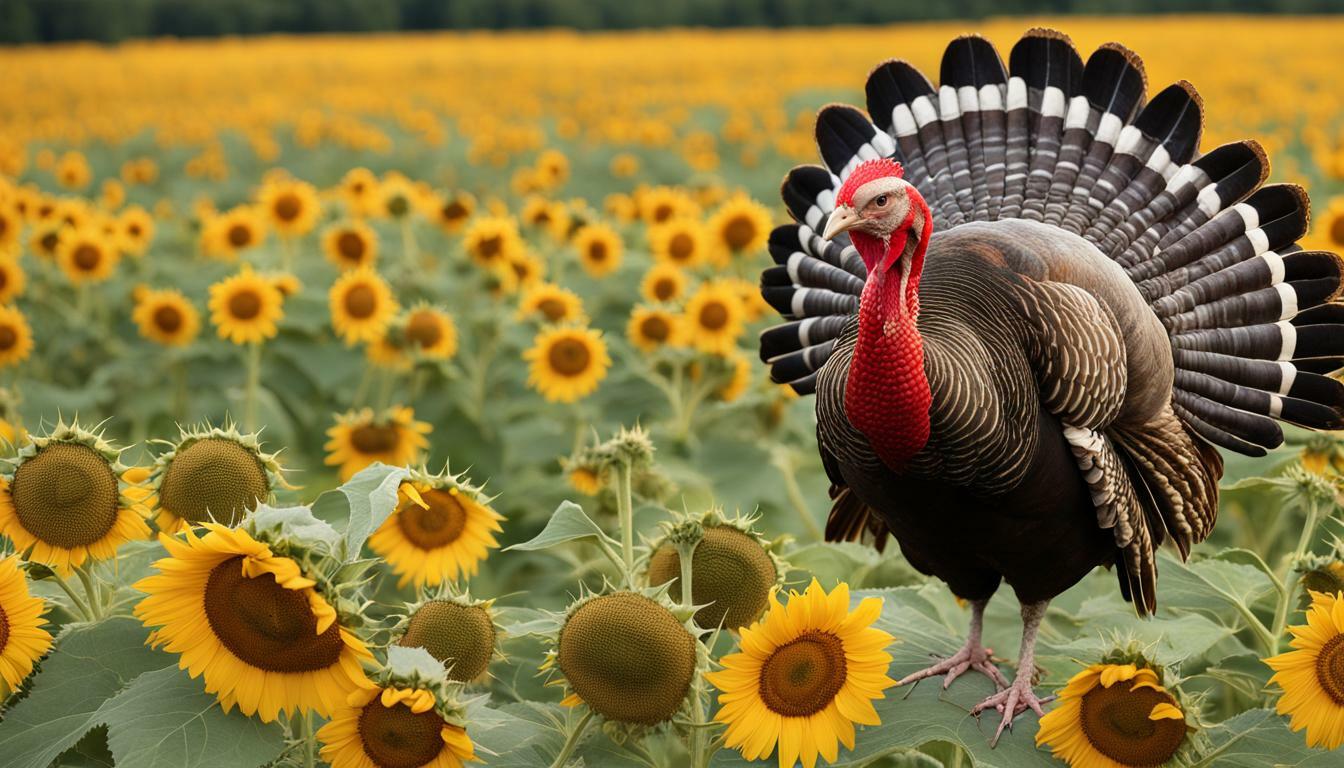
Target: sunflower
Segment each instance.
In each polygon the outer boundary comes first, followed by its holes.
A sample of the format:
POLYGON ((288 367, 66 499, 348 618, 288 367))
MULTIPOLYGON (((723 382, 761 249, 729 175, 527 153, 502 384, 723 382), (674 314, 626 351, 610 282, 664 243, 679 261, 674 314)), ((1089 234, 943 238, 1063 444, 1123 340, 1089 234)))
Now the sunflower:
POLYGON ((366 216, 375 213, 381 205, 382 198, 377 177, 369 169, 358 167, 346 172, 340 183, 340 192, 350 212, 356 216, 366 216))
POLYGON ((231 259, 237 258, 239 253, 259 245, 264 239, 265 232, 263 219, 259 212, 251 206, 242 205, 232 209, 209 219, 203 230, 205 249, 207 253, 231 259))
POLYGON ((570 164, 568 159, 560 150, 548 149, 539 154, 535 166, 536 172, 541 181, 548 187, 554 187, 564 183, 569 178, 570 164))
POLYGON ((365 346, 366 359, 377 366, 391 371, 404 372, 411 370, 414 362, 408 353, 406 340, 403 335, 394 334, 389 332, 375 340, 368 342, 365 346))
POLYGON ((604 486, 601 468, 584 464, 575 464, 566 467, 566 476, 571 487, 577 491, 589 496, 595 496, 599 494, 604 486))
POLYGON ((24 292, 26 285, 26 275, 16 256, 5 255, 0 251, 0 304, 9 304, 24 292))
POLYGON ((127 252, 137 255, 143 255, 146 251, 155 234, 154 218, 145 209, 139 206, 130 206, 123 211, 116 220, 116 224, 122 246, 127 252))
POLYGON ((648 234, 651 251, 655 259, 662 263, 684 268, 697 265, 707 258, 708 246, 708 235, 703 225, 698 220, 682 218, 661 225, 651 226, 648 234))
POLYGON ((35 663, 51 648, 52 636, 42 628, 43 599, 31 595, 17 557, 11 556, 0 560, 0 628, 0 679, 10 692, 14 691, 31 672, 35 663))
POLYGON ((323 234, 323 250, 326 257, 332 264, 343 270, 355 269, 364 266, 372 266, 378 257, 378 242, 376 234, 366 223, 357 220, 353 220, 328 227, 323 234))
POLYGON ((509 259, 508 265, 500 268, 510 270, 515 279, 514 283, 518 289, 526 290, 534 287, 542 282, 545 272, 545 263, 533 252, 529 249, 524 247, 515 252, 509 259))
POLYGON ((61 229, 57 226, 51 224, 35 227, 32 235, 29 240, 29 248, 37 255, 42 258, 57 259, 60 250, 61 236, 61 229))
POLYGON ((570 214, 564 203, 534 196, 526 201, 521 213, 521 219, 527 225, 545 232, 558 241, 563 240, 568 232, 571 219, 570 214))
POLYGON ((1269 682, 1279 684, 1284 692, 1277 703, 1277 712, 1291 716, 1292 731, 1305 730, 1308 745, 1334 750, 1344 744, 1344 592, 1333 593, 1311 592, 1312 603, 1306 614, 1307 624, 1289 627, 1293 638, 1289 643, 1294 650, 1264 660, 1276 672, 1269 682))
POLYGON ((1166 764, 1185 743, 1188 730, 1183 712, 1175 698, 1162 686, 1159 673, 1144 663, 1092 664, 1073 677, 1059 695, 1059 703, 1041 719, 1036 737, 1037 746, 1049 744, 1055 757, 1075 766, 1096 766, 1100 768, 1123 768, 1127 766, 1156 766, 1166 764))
POLYGON ((634 199, 629 195, 622 193, 611 193, 604 198, 603 209, 606 213, 619 222, 628 223, 634 221, 639 215, 638 207, 634 199))
POLYGON ((380 215, 384 215, 399 220, 408 216, 416 209, 419 197, 416 190, 408 179, 399 173, 392 172, 386 175, 379 186, 379 193, 381 197, 381 205, 375 212, 380 215))
POLYGON ((883 691, 896 683, 886 674, 892 658, 884 649, 894 640, 890 634, 871 626, 881 612, 880 598, 866 598, 851 612, 848 586, 842 582, 828 595, 814 578, 804 593, 791 592, 787 605, 781 605, 775 592, 770 595, 770 607, 765 617, 742 630, 738 652, 721 658, 722 670, 705 675, 720 692, 716 720, 727 724, 724 745, 738 749, 748 761, 768 757, 778 744, 778 765, 790 768, 800 759, 807 768, 813 768, 819 755, 829 763, 838 759, 838 741, 853 750, 854 724, 877 725, 881 722, 871 702, 884 697, 883 691))
POLYGON ((681 298, 685 291, 687 283, 687 276, 681 268, 673 264, 667 263, 657 263, 645 275, 641 282, 640 289, 642 295, 651 302, 658 303, 665 303, 675 301, 681 298))
POLYGON ((159 535, 168 556, 154 563, 159 572, 133 585, 145 595, 133 612, 150 629, 152 645, 180 655, 179 666, 195 678, 203 676, 206 693, 216 694, 226 713, 236 705, 242 713, 271 723, 279 716, 311 711, 328 718, 351 692, 369 687, 362 664, 373 659, 362 641, 342 625, 333 606, 315 589, 316 583, 293 558, 278 555, 246 529, 231 529, 218 523, 205 523, 203 536, 188 528, 182 537, 159 535))
POLYGON ((356 691, 347 697, 344 704, 336 707, 330 720, 315 734, 321 743, 320 757, 334 768, 464 768, 466 763, 479 761, 461 715, 456 713, 445 715, 432 691, 424 688, 389 686, 356 691))
POLYGON ((627 325, 627 336, 631 343, 642 351, 649 352, 667 345, 675 346, 680 344, 683 336, 683 318, 672 311, 656 306, 638 306, 633 309, 627 325))
POLYGON ((329 439, 324 448, 328 453, 325 464, 338 467, 343 482, 369 465, 379 462, 393 466, 407 466, 418 461, 429 444, 426 437, 433 429, 428 423, 416 421, 411 407, 398 406, 379 414, 368 408, 337 415, 336 424, 327 431, 329 439))
POLYGON ((464 247, 473 260, 483 267, 494 268, 507 263, 522 248, 522 242, 513 219, 505 216, 489 216, 474 219, 466 229, 463 239, 464 247))
POLYGON ((609 166, 609 171, 613 177, 619 179, 632 177, 638 173, 640 165, 638 158, 630 153, 621 153, 612 157, 609 166))
POLYGON ((618 269, 622 261, 623 245, 620 237, 615 230, 608 226, 600 224, 590 224, 580 228, 574 236, 574 244, 577 250, 580 262, 587 273, 594 277, 603 277, 618 269))
POLYGON ((28 560, 45 564, 64 574, 90 560, 112 559, 121 543, 149 538, 150 531, 137 512, 137 504, 122 492, 118 477, 127 469, 119 464, 119 452, 97 434, 82 429, 77 423, 68 425, 60 421, 49 435, 30 438, 18 452, 16 468, 8 477, 0 478, 0 530, 28 560))
POLYGON ((276 486, 285 486, 283 471, 274 454, 263 453, 256 434, 243 434, 231 425, 224 428, 206 426, 194 429, 181 429, 177 442, 157 458, 153 471, 154 491, 158 498, 157 526, 162 532, 175 533, 190 525, 218 522, 231 527, 235 526, 261 502, 269 501, 276 486))
POLYGON ((412 479, 401 484, 396 509, 369 539, 369 547, 387 562, 399 579, 399 588, 413 583, 417 588, 449 582, 475 575, 490 549, 499 547, 494 535, 502 530, 500 523, 504 518, 492 509, 487 498, 460 475, 454 476, 444 473, 434 476, 420 470, 412 474, 412 479))
POLYGON ((372 268, 365 266, 345 272, 332 286, 329 292, 329 306, 334 330, 350 345, 363 341, 371 341, 381 337, 397 312, 397 304, 386 281, 372 268))
POLYGON ((494 656, 499 629, 495 625, 491 601, 474 601, 467 597, 442 596, 431 598, 411 607, 396 645, 403 647, 420 647, 448 667, 448 679, 460 682, 471 682, 484 677, 494 656))
POLYGON ((195 339, 199 331, 200 322, 198 310, 176 289, 144 290, 136 296, 135 306, 132 311, 132 318, 143 337, 167 346, 185 346, 195 339))
POLYGON ((546 400, 553 402, 573 402, 593 392, 605 375, 612 362, 600 331, 580 326, 544 328, 536 337, 532 346, 522 356, 530 363, 528 384, 539 391, 546 400))
POLYGON ((283 179, 266 184, 259 192, 257 199, 271 226, 281 235, 290 236, 304 235, 313 229, 321 212, 316 190, 306 182, 290 179, 283 179))
POLYGON ((284 316, 283 295, 273 282, 254 273, 250 265, 245 264, 238 273, 210 286, 208 306, 211 312, 211 321, 216 327, 219 336, 236 344, 258 343, 278 334, 278 323, 284 316))
POLYGON ((737 293, 719 283, 705 283, 688 300, 684 310, 685 320, 693 346, 705 352, 726 355, 736 348, 737 341, 743 332, 743 311, 737 293))
POLYGON ((423 358, 433 360, 449 360, 456 354, 458 346, 457 329, 452 316, 442 309, 422 304, 409 311, 402 320, 402 335, 410 348, 423 358))
POLYGON ((451 234, 461 231, 474 213, 477 206, 476 199, 471 194, 464 192, 456 192, 438 200, 434 210, 435 214, 434 220, 444 232, 451 234))
POLYGON ((302 289, 302 283, 294 273, 287 271, 272 271, 265 274, 265 276, 276 288, 281 294, 283 298, 288 298, 298 294, 302 289))
POLYGON ((120 259, 120 253, 111 241, 95 227, 67 228, 60 233, 56 253, 58 263, 65 274, 73 284, 101 282, 110 277, 120 259))
POLYGON ((34 344, 30 328, 25 316, 16 306, 0 305, 0 368, 14 365, 26 359, 30 353, 34 344))
POLYGON ((541 283, 524 293, 519 303, 519 317, 536 317, 550 324, 581 321, 585 316, 581 298, 572 291, 552 283, 541 283))
POLYGON ((743 312, 743 318, 746 323, 755 322, 773 311, 772 307, 764 300, 759 283, 737 277, 724 277, 718 279, 719 284, 738 295, 743 312))
POLYGON ((766 244, 771 227, 771 215, 768 209, 745 195, 739 194, 724 202, 709 219, 707 227, 713 234, 716 247, 715 256, 735 256, 756 252, 766 244))
POLYGON ((54 168, 54 173, 59 183, 66 188, 79 189, 86 187, 92 178, 92 173, 88 161, 82 153, 71 150, 61 155, 54 168))
POLYGON ((650 225, 663 224, 679 218, 689 218, 701 215, 699 207, 691 197, 681 190, 665 186, 658 186, 638 192, 636 200, 639 207, 641 217, 650 225))
POLYGON ((689 535, 700 534, 692 558, 692 596, 694 605, 703 606, 694 614, 697 626, 707 629, 723 628, 737 630, 756 621, 767 608, 769 596, 782 579, 784 571, 764 540, 751 528, 752 519, 725 519, 718 510, 712 510, 701 519, 690 519, 669 527, 667 535, 653 545, 648 563, 647 580, 651 587, 671 583, 669 594, 674 601, 682 601, 680 577, 681 559, 676 541, 689 535))
POLYGON ((23 224, 21 214, 9 204, 0 203, 0 254, 11 254, 16 251, 22 234, 23 224))
POLYGON ((1339 251, 1344 250, 1344 197, 1336 197, 1331 200, 1324 216, 1321 217, 1320 222, 1315 229, 1319 234, 1316 238, 1324 242, 1323 248, 1339 251))

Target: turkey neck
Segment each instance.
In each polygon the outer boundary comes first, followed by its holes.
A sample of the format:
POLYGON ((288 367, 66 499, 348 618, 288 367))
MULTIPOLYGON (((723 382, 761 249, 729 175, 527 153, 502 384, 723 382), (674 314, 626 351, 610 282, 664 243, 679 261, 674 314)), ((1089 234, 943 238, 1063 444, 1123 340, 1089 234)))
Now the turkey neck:
POLYGON ((846 385, 844 406, 851 424, 865 436, 880 459, 894 471, 901 472, 908 461, 922 450, 929 440, 931 393, 924 367, 923 339, 915 326, 918 314, 918 285, 932 226, 927 207, 917 198, 906 220, 887 242, 863 232, 851 232, 851 240, 870 269, 861 297, 857 339, 846 385))

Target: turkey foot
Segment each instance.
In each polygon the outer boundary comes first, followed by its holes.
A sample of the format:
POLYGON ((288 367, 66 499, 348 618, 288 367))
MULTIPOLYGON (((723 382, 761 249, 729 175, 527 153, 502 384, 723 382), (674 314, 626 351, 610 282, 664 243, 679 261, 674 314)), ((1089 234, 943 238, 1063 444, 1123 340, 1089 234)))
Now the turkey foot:
POLYGON ((1034 652, 1039 626, 1048 604, 1044 601, 1037 603, 1026 603, 1021 606, 1023 630, 1017 673, 1011 685, 987 698, 972 709, 970 714, 978 716, 981 712, 992 709, 1003 715, 990 743, 991 748, 995 746, 1005 729, 1009 729, 1014 719, 1020 714, 1030 709, 1040 716, 1044 715, 1042 705, 1055 697, 1037 698, 1032 686, 1032 680, 1035 669, 1034 652))
POLYGON ((896 685, 901 686, 939 675, 944 675, 943 686, 944 691, 961 675, 972 669, 988 677, 994 682, 996 690, 1002 690, 1008 686, 1008 681, 991 660, 991 650, 980 644, 984 610, 988 600, 973 601, 971 623, 967 641, 959 651, 942 661, 904 677, 896 685))

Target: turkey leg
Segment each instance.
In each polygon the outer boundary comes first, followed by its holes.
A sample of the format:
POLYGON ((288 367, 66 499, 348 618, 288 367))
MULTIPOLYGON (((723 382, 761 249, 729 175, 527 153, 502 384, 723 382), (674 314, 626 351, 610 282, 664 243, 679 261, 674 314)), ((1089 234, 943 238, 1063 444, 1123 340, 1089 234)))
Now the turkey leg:
POLYGON ((972 601, 972 613, 968 638, 962 648, 952 656, 931 666, 913 673, 900 680, 896 685, 901 686, 938 675, 944 675, 943 688, 947 689, 953 681, 972 668, 988 677, 995 683, 996 691, 1008 687, 1008 681, 991 660, 992 651, 981 644, 984 611, 988 603, 988 599, 972 601))
POLYGON ((1043 602, 1023 604, 1021 610, 1023 629, 1020 654, 1017 672, 1011 685, 987 698, 972 709, 971 714, 976 715, 991 708, 1003 714, 1002 718, 991 741, 991 747, 996 745, 1003 731, 1010 727, 1015 717, 1029 708, 1040 716, 1044 715, 1042 705, 1053 699, 1053 696, 1038 698, 1031 687, 1035 668, 1034 655, 1038 629, 1049 602, 1043 602))

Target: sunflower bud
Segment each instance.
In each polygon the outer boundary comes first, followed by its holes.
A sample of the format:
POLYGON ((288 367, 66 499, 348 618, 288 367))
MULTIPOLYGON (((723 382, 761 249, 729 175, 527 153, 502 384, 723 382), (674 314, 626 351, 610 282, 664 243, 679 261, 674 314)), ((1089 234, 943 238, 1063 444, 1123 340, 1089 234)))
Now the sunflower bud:
POLYGON ((489 603, 460 598, 442 597, 426 601, 412 609, 406 622, 404 632, 396 642, 399 647, 420 647, 448 668, 448 679, 465 682, 478 679, 484 675, 495 653, 497 633, 489 603))

